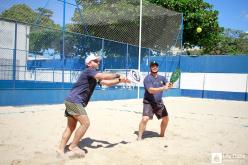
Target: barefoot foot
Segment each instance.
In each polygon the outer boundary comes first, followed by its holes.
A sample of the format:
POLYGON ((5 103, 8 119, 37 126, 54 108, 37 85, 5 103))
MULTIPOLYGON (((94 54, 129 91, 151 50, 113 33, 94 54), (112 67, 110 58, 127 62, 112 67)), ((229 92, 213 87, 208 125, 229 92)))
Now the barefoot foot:
POLYGON ((81 158, 85 157, 85 152, 78 147, 72 147, 74 148, 70 147, 69 148, 69 152, 67 153, 70 158, 81 158))
POLYGON ((56 157, 59 158, 64 158, 65 156, 64 150, 58 149, 56 151, 56 157))

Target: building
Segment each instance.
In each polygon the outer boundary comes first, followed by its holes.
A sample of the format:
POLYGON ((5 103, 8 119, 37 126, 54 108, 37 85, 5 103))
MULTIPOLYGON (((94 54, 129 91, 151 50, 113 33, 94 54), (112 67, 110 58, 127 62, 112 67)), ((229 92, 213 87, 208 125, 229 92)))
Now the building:
POLYGON ((0 20, 0 80, 12 80, 13 78, 17 80, 21 80, 25 79, 26 63, 28 54, 29 46, 29 38, 28 38, 30 31, 30 26, 14 22, 8 21, 1 19, 0 20), (13 61, 15 55, 16 57, 16 69, 13 70, 14 66, 14 65, 13 61), (13 77, 14 73, 13 71, 16 71, 15 77, 13 77))

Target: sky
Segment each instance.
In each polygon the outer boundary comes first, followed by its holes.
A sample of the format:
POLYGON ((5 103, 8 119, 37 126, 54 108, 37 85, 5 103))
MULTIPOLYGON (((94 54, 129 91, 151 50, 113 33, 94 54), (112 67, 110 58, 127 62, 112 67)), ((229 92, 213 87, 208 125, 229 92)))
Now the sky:
MULTIPOLYGON (((13 4, 26 4, 33 9, 33 10, 39 8, 37 7, 41 7, 49 9, 52 11, 53 11, 53 15, 52 19, 56 22, 55 23, 62 25, 63 23, 63 1, 65 0, 0 0, 1 1, 0 6, 0 12, 10 8, 13 4)), ((66 11, 65 24, 69 23, 76 7, 72 5, 66 5, 66 11)), ((75 4, 75 0, 66 0, 66 2, 73 4, 75 4)))
POLYGON ((218 21, 220 26, 226 28, 230 28, 238 30, 241 30, 245 32, 248 32, 248 0, 203 0, 206 2, 213 5, 213 9, 219 11, 218 21))
MULTIPOLYGON (((213 5, 213 9, 219 11, 218 21, 220 26, 226 28, 230 28, 238 30, 241 30, 245 32, 248 32, 248 0, 203 0, 206 2, 213 5)), ((54 14, 53 18, 56 23, 61 24, 62 24, 62 14, 61 14, 63 10, 63 0, 1 0, 0 7, 0 12, 7 8, 8 8, 14 4, 22 3, 26 3, 30 5, 34 9, 41 6, 42 7, 48 8, 54 11, 55 11, 54 14)), ((67 17, 66 19, 66 23, 68 23, 74 12, 75 9, 76 8, 70 5, 67 5, 66 12, 67 17)), ((75 0, 66 0, 67 2, 75 4, 75 0)))

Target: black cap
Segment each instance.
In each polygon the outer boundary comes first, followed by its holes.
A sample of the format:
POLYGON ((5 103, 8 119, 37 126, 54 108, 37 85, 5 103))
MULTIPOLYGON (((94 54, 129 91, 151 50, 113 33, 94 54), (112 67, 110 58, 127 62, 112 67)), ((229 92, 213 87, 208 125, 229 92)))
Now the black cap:
POLYGON ((151 63, 150 61, 150 68, 153 64, 154 65, 160 66, 159 65, 156 61, 152 61, 151 63))

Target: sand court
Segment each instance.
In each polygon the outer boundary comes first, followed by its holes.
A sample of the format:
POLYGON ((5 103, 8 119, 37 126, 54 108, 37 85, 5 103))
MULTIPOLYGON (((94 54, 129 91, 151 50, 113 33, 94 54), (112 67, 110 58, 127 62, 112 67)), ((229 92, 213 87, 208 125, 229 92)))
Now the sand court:
POLYGON ((155 115, 153 120, 148 122, 147 128, 142 141, 136 141, 138 128, 138 125, 141 119, 142 107, 142 100, 133 99, 129 100, 105 101, 98 101, 90 102, 86 109, 90 119, 91 124, 86 134, 79 144, 80 148, 84 150, 86 154, 84 158, 57 158, 55 150, 58 144, 66 124, 66 119, 64 116, 64 104, 52 105, 18 106, 19 107, 0 107, 0 153, 1 155, 0 164, 54 164, 58 165, 63 164, 80 164, 93 165, 91 164, 112 165, 141 164, 145 165, 152 164, 156 165, 187 164, 194 165, 215 163, 220 161, 224 164, 236 165, 244 165, 248 164, 248 103, 239 101, 216 100, 178 97, 169 97, 164 99, 169 114, 170 120, 164 138, 159 137, 160 121, 157 120, 155 115))

